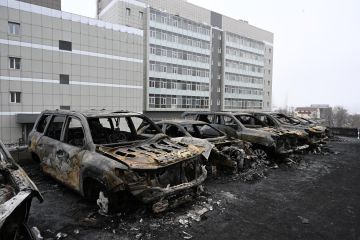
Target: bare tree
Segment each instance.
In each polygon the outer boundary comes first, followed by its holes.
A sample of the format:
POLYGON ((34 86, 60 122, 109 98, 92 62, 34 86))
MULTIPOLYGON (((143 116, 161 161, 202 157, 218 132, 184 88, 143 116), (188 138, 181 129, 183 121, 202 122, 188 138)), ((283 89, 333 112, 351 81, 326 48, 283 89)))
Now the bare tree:
POLYGON ((333 109, 333 116, 334 126, 337 127, 345 127, 346 123, 347 125, 349 115, 347 109, 341 106, 338 106, 333 109))
POLYGON ((350 123, 351 127, 356 128, 360 128, 360 114, 353 114, 355 115, 351 115, 350 118, 350 123))

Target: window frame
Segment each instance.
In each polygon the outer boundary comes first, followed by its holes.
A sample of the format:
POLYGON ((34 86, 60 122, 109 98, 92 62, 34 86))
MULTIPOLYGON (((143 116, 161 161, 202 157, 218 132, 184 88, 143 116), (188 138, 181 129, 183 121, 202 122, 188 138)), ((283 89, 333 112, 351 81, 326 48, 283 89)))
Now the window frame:
POLYGON ((126 17, 127 16, 131 16, 131 8, 126 7, 125 10, 126 17))
POLYGON ((10 91, 9 100, 9 102, 15 104, 19 104, 21 103, 22 93, 23 92, 15 91, 10 91), (13 97, 14 95, 14 101, 12 101, 13 97), (19 101, 18 99, 19 97, 19 101))
POLYGON ((61 114, 53 114, 51 118, 51 119, 47 125, 46 129, 44 131, 43 135, 56 141, 63 142, 64 125, 65 125, 67 119, 67 115, 61 114), (50 136, 48 136, 48 132, 50 124, 53 123, 53 122, 56 117, 64 117, 64 120, 61 127, 60 138, 58 139, 56 139, 50 136))
POLYGON ((36 132, 43 134, 44 134, 47 129, 48 126, 52 119, 52 115, 50 114, 43 114, 40 118, 35 127, 36 132), (46 124, 41 132, 40 132, 38 128, 39 128, 40 123, 46 119, 46 118, 50 117, 50 119, 46 124))
POLYGON ((9 69, 14 70, 21 70, 21 58, 12 56, 9 56, 9 69), (17 66, 16 60, 19 60, 18 65, 18 69, 17 66), (12 63, 13 61, 13 67, 11 67, 12 63))
POLYGON ((74 147, 83 148, 86 144, 87 142, 85 130, 84 125, 80 118, 77 117, 72 115, 67 115, 66 118, 62 127, 62 133, 60 139, 61 139, 60 141, 65 144, 74 147), (70 123, 72 119, 75 119, 79 121, 81 125, 81 127, 83 134, 83 146, 76 146, 71 144, 67 142, 65 142, 65 140, 67 136, 68 131, 70 123))
POLYGON ((21 32, 21 24, 17 22, 12 21, 8 21, 8 34, 11 35, 16 36, 20 36, 21 32), (16 32, 16 26, 18 27, 18 32, 16 32), (13 31, 14 29, 15 31, 13 31))

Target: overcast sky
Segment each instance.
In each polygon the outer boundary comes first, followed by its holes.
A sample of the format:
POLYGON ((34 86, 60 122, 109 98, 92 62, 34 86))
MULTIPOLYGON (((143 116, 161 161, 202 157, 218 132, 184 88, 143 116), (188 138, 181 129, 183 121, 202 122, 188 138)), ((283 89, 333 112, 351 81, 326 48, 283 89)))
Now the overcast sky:
MULTIPOLYGON (((234 18, 246 20, 251 24, 274 33, 273 100, 273 105, 280 107, 289 106, 306 106, 312 104, 329 104, 333 106, 341 105, 347 108, 352 112, 360 113, 360 1, 354 0, 234 0, 210 1, 206 0, 190 0, 188 1, 234 18)), ((62 7, 64 11, 72 12, 83 15, 94 17, 96 10, 96 0, 62 0, 62 7)))

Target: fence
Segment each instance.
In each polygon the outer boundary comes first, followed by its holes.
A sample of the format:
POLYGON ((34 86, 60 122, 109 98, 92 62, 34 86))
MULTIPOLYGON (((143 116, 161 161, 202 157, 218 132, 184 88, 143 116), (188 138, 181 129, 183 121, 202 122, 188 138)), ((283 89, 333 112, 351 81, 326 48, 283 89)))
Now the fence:
POLYGON ((354 128, 330 128, 333 135, 339 136, 354 137, 359 138, 359 134, 360 129, 354 128))

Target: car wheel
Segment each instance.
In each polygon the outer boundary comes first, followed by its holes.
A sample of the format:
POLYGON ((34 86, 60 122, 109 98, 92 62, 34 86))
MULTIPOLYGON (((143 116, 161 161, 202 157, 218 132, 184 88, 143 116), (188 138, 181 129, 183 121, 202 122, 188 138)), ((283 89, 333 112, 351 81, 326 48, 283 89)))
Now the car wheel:
POLYGON ((31 156, 32 160, 36 162, 40 162, 40 159, 36 153, 32 152, 31 151, 31 156))
POLYGON ((267 161, 269 156, 268 157, 268 153, 264 150, 260 148, 257 148, 253 150, 253 152, 258 159, 263 161, 267 161))
POLYGON ((105 188, 106 189, 104 185, 95 180, 90 179, 86 179, 84 183, 84 195, 86 199, 92 203, 96 203, 97 199, 99 198, 99 193, 102 192, 100 191, 105 192, 105 188))

